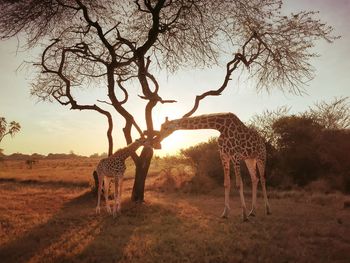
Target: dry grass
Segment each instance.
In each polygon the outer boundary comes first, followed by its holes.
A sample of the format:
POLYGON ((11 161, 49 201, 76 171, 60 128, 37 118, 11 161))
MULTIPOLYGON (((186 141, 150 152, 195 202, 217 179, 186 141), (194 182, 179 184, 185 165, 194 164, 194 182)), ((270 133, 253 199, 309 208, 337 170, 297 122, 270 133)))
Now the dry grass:
MULTIPOLYGON (((232 211, 229 219, 221 219, 219 216, 223 208, 223 188, 219 187, 208 194, 187 194, 180 191, 162 192, 151 186, 155 184, 157 176, 150 177, 147 183, 146 204, 136 205, 128 201, 133 180, 127 180, 123 201, 123 214, 114 219, 105 212, 98 216, 93 213, 96 201, 86 184, 90 178, 93 165, 97 161, 85 159, 86 163, 81 163, 73 165, 71 161, 56 161, 57 167, 53 167, 55 162, 43 161, 31 170, 17 166, 13 163, 5 167, 1 167, 0 196, 0 257, 2 262, 350 262, 350 209, 343 209, 343 201, 347 198, 337 193, 329 195, 319 194, 302 191, 280 192, 271 192, 272 216, 264 216, 262 197, 258 201, 258 217, 252 219, 247 223, 241 222, 238 196, 233 193, 231 203, 232 211), (11 182, 4 178, 15 178, 11 182)), ((163 167, 159 165, 153 171, 161 171, 163 167)))
POLYGON ((34 164, 32 169, 29 169, 25 162, 26 161, 6 161, 0 164, 0 178, 9 178, 22 181, 28 180, 44 182, 62 182, 83 184, 87 184, 91 176, 92 172, 94 168, 98 162, 98 159, 93 159, 83 158, 85 159, 65 160, 40 160, 38 163, 34 164))
MULTIPOLYGON (((21 181, 38 182, 43 183, 47 182, 51 184, 55 183, 63 185, 67 185, 86 186, 92 183, 92 174, 100 159, 96 158, 76 158, 78 159, 50 160, 40 160, 38 163, 34 164, 32 169, 29 169, 25 162, 26 161, 7 161, 0 163, 0 180, 13 181, 21 181)), ((128 178, 133 175, 133 167, 132 162, 130 159, 126 162, 127 166, 127 170, 124 177, 128 178)))

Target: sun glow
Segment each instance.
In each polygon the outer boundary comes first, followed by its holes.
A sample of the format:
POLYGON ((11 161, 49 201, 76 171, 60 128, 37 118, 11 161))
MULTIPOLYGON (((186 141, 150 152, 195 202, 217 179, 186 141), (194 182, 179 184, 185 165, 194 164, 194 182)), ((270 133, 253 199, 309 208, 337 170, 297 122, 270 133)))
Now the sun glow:
MULTIPOLYGON (((174 155, 178 154, 181 150, 202 142, 206 142, 210 137, 219 136, 218 132, 214 130, 177 130, 167 137, 161 142, 161 149, 156 150, 155 154, 159 156, 174 155)), ((183 113, 187 111, 179 105, 173 105, 169 105, 165 108, 161 107, 156 111, 154 113, 154 126, 155 130, 161 129, 161 124, 164 123, 166 117, 168 117, 170 121, 181 118, 183 113)))
POLYGON ((166 138, 161 142, 162 149, 155 153, 160 156, 171 155, 175 155, 179 153, 181 149, 184 149, 202 142, 206 142, 211 137, 218 136, 218 132, 214 130, 191 130, 193 131, 185 130, 178 130, 173 133, 166 138))
POLYGON ((184 137, 183 131, 175 131, 175 132, 163 140, 161 143, 162 148, 160 152, 158 153, 161 155, 172 155, 177 154, 180 150, 180 149, 188 147, 187 142, 188 144, 188 140, 185 135, 184 137))

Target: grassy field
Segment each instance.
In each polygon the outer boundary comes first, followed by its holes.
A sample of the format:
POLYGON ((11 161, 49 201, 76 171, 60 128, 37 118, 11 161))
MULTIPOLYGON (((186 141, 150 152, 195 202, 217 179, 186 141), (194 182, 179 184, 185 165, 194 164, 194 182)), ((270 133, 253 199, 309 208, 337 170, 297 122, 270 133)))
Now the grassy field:
POLYGON ((114 220, 104 209, 101 215, 95 215, 96 199, 90 191, 91 174, 98 160, 94 159, 81 159, 77 160, 46 160, 34 165, 33 169, 28 169, 24 162, 9 161, 0 165, 0 262, 7 262, 350 262, 350 208, 344 209, 344 201, 350 198, 339 193, 326 194, 292 190, 287 192, 269 191, 272 216, 264 215, 262 197, 258 199, 258 216, 245 223, 241 222, 238 194, 233 190, 231 201, 231 213, 228 219, 219 218, 223 208, 223 187, 213 185, 206 193, 201 192, 193 193, 180 190, 182 183, 176 184, 180 178, 192 173, 189 167, 166 167, 159 161, 153 165, 146 187, 146 201, 143 205, 129 202, 132 185, 132 168, 129 162, 124 191, 122 214, 114 220), (171 177, 178 178, 171 183, 171 177), (177 187, 168 187, 169 184, 177 187))

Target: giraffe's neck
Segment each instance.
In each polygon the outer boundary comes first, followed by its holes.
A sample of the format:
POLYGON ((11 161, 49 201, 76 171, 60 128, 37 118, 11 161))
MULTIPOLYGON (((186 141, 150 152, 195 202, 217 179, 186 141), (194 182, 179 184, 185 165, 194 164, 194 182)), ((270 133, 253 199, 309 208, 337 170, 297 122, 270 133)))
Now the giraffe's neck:
POLYGON ((126 147, 130 154, 134 152, 140 147, 142 146, 142 143, 140 141, 136 141, 130 144, 126 147))
POLYGON ((213 129, 217 130, 221 132, 228 124, 228 121, 237 118, 238 121, 238 119, 234 114, 230 113, 220 113, 222 114, 217 114, 203 115, 194 117, 184 118, 176 120, 171 121, 168 123, 170 123, 178 130, 185 129, 183 130, 205 129, 213 129))
POLYGON ((134 152, 143 144, 137 141, 133 143, 132 143, 125 147, 121 149, 120 149, 113 154, 113 157, 122 159, 126 159, 127 158, 134 152))

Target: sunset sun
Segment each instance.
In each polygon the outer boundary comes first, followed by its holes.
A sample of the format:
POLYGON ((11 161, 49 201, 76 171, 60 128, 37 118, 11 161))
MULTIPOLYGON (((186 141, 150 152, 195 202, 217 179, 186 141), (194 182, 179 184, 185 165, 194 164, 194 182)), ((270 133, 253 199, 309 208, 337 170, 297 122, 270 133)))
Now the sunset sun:
POLYGON ((162 146, 162 148, 161 155, 165 155, 170 154, 168 155, 176 154, 178 153, 180 149, 187 147, 186 142, 185 136, 183 136, 183 132, 179 131, 175 131, 175 132, 163 140, 161 144, 162 146))

